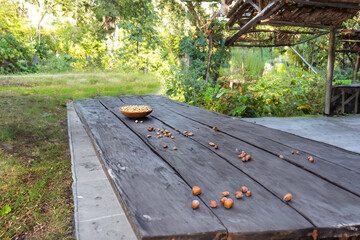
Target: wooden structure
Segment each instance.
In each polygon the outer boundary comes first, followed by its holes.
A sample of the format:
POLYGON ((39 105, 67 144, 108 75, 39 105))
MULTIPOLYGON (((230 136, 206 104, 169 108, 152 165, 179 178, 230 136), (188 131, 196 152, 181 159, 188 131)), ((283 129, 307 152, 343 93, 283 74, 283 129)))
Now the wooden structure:
POLYGON ((354 17, 356 13, 360 10, 360 4, 358 0, 262 0, 237 0, 227 16, 229 18, 227 25, 233 30, 237 31, 229 37, 226 42, 227 46, 256 47, 291 46, 295 44, 299 35, 308 34, 314 34, 318 37, 325 33, 318 31, 301 31, 295 30, 291 31, 281 29, 282 26, 302 27, 322 29, 326 29, 330 31, 328 58, 326 89, 325 100, 324 114, 329 115, 330 113, 332 82, 335 57, 335 40, 337 28, 340 28, 342 23, 347 20, 354 17), (278 29, 270 31, 262 28, 261 25, 270 25, 278 29), (264 34, 272 34, 264 39, 264 34), (262 39, 258 39, 260 34, 262 34, 262 39))
POLYGON ((335 237, 340 239, 347 237, 360 238, 360 155, 322 143, 306 139, 295 135, 272 129, 171 100, 162 96, 125 96, 118 98, 106 98, 76 101, 74 105, 77 112, 91 138, 110 181, 139 239, 263 239, 318 239, 335 237), (121 115, 119 111, 120 106, 133 105, 147 105, 153 108, 152 114, 138 122, 121 115), (224 191, 229 191, 235 205, 230 209, 224 208, 219 202, 224 191), (243 185, 253 192, 250 197, 245 196, 241 199, 236 199, 234 194, 243 185), (157 138, 157 129, 167 129, 174 137, 157 138), (243 163, 238 156, 243 150, 252 155, 251 160, 243 163), (191 188, 196 185, 203 189, 199 196, 193 196, 191 188), (194 211, 191 207, 191 202, 194 198, 200 202, 200 207, 194 211), (289 202, 283 202, 283 196, 290 192, 294 198, 289 202), (215 208, 208 207, 211 200, 218 201, 219 206, 215 208), (315 163, 308 162, 307 156, 315 157, 315 163), (184 136, 184 131, 192 132, 194 136, 184 136), (219 146, 217 150, 208 143, 213 142, 219 146), (156 131, 148 131, 149 126, 154 127, 156 131), (213 131, 212 126, 218 126, 218 131, 213 131), (300 151, 292 155, 291 151, 300 151))
POLYGON ((331 113, 336 114, 352 113, 356 114, 360 112, 359 107, 360 97, 359 99, 360 88, 360 84, 352 84, 348 85, 337 85, 332 87, 331 109, 331 113))

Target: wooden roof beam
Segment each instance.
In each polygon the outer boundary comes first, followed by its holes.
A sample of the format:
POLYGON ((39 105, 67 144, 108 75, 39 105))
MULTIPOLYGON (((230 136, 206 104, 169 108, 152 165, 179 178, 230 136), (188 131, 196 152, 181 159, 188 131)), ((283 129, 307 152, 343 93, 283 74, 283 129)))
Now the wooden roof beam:
POLYGON ((237 0, 237 1, 230 11, 229 12, 227 16, 227 18, 230 18, 237 10, 241 5, 242 3, 243 5, 244 0, 237 0))
POLYGON ((303 27, 314 28, 318 28, 327 29, 331 27, 328 25, 315 24, 309 23, 305 23, 291 22, 287 21, 273 20, 265 20, 267 21, 262 21, 258 24, 260 25, 264 25, 281 26, 294 26, 303 27))
POLYGON ((226 45, 228 46, 232 45, 235 41, 250 29, 254 26, 258 24, 261 20, 265 19, 277 11, 283 6, 284 6, 285 2, 279 0, 275 0, 271 2, 266 6, 266 7, 253 18, 249 21, 236 33, 229 37, 226 41, 226 45))
POLYGON ((250 6, 251 5, 246 2, 244 2, 244 4, 239 7, 229 20, 226 24, 227 26, 231 27, 235 24, 238 19, 250 6))
POLYGON ((305 6, 320 7, 338 8, 353 9, 360 10, 360 5, 356 4, 346 3, 342 3, 324 2, 313 1, 299 0, 292 0, 292 2, 298 3, 299 7, 305 6))
MULTIPOLYGON (((271 30, 265 29, 254 29, 250 30, 246 33, 255 33, 259 32, 259 33, 263 32, 268 33, 276 33, 293 34, 319 34, 323 32, 319 31, 305 31, 287 30, 275 29, 271 30)), ((230 30, 239 30, 242 28, 238 27, 231 27, 230 30)))

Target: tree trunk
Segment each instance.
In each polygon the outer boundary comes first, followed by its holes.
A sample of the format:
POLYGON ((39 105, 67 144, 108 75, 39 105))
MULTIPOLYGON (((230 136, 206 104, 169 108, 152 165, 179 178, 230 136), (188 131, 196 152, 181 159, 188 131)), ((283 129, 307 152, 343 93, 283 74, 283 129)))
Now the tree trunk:
POLYGON ((207 83, 209 82, 210 68, 211 59, 213 52, 213 36, 211 33, 208 37, 209 45, 209 49, 207 63, 205 78, 205 82, 207 83))
POLYGON ((356 83, 355 82, 357 79, 357 75, 359 70, 360 64, 360 53, 357 53, 356 58, 355 66, 354 67, 353 76, 352 83, 356 83))
POLYGON ((199 17, 195 10, 194 6, 192 2, 186 2, 186 5, 191 15, 193 16, 195 25, 196 25, 196 27, 200 32, 201 26, 201 22, 199 17))
POLYGON ((335 53, 336 33, 336 28, 332 26, 330 28, 330 36, 329 43, 328 56, 327 71, 326 86, 325 99, 324 114, 326 115, 330 115, 331 105, 331 100, 332 86, 334 67, 335 57, 335 53))

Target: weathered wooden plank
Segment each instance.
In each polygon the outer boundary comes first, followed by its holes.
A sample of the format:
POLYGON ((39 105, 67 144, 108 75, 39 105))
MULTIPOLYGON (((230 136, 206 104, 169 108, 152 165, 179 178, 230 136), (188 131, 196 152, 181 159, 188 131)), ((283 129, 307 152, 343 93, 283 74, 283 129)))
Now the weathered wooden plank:
MULTIPOLYGON (((140 124, 121 115, 118 109, 125 104, 118 99, 110 98, 105 98, 100 101, 115 114, 131 129, 135 132, 155 151, 178 172, 181 177, 191 185, 198 185, 204 192, 199 196, 204 202, 208 203, 213 200, 220 201, 222 191, 229 191, 235 202, 233 208, 229 210, 221 207, 212 210, 228 230, 229 238, 234 239, 243 239, 247 237, 254 239, 263 239, 273 237, 280 239, 295 238, 303 237, 312 233, 313 225, 291 207, 248 176, 233 166, 207 147, 192 140, 172 130, 175 139, 165 137, 158 139, 154 132, 150 139, 145 136, 150 133, 146 130, 149 126, 161 129, 167 129, 170 127, 158 120, 152 117, 144 119, 144 123, 140 124), (234 199, 234 193, 240 189, 243 184, 253 191, 252 197, 245 197, 240 200, 234 199), (169 146, 165 150, 163 147, 165 144, 169 146), (175 145, 178 150, 171 150, 175 145)), ((154 112, 158 111, 157 107, 154 112)))
MULTIPOLYGON (((190 120, 175 113, 155 103, 151 103, 154 110, 152 116, 164 122, 173 128, 191 131, 195 134, 191 139, 205 146, 209 141, 214 142, 219 145, 219 149, 216 150, 209 146, 207 147, 244 172, 280 198, 290 191, 294 195, 294 200, 288 204, 292 206, 313 222, 319 229, 332 227, 336 230, 338 234, 353 234, 348 236, 358 236, 360 232, 352 231, 348 226, 353 226, 356 228, 360 221, 360 198, 310 173, 271 154, 230 136, 221 132, 216 132, 208 127, 196 122, 190 120), (243 150, 252 154, 253 160, 244 164, 237 156, 243 150)), ((348 184, 353 184, 356 188, 360 180, 360 174, 356 174, 354 179, 349 179, 348 184)), ((322 234, 318 237, 331 237, 324 231, 318 231, 322 234)), ((125 98, 124 101, 133 104, 137 102, 135 102, 125 98)), ((314 166, 304 158, 304 162, 314 166)), ((137 99, 135 99, 138 103, 145 104, 137 99)), ((336 174, 336 170, 331 172, 336 174)))
MULTIPOLYGON (((239 147, 232 146, 234 142, 244 145, 243 149, 252 149, 252 152, 258 152, 262 154, 261 158, 268 159, 270 158, 278 160, 282 162, 285 161, 300 168, 308 171, 319 177, 328 181, 360 197, 360 173, 354 171, 334 164, 321 158, 316 158, 316 164, 310 163, 307 158, 308 156, 312 156, 311 153, 301 152, 299 155, 291 153, 294 149, 269 140, 264 141, 263 138, 256 136, 251 136, 245 135, 244 141, 239 138, 236 138, 230 135, 219 133, 221 137, 216 135, 207 137, 214 141, 215 137, 225 142, 227 149, 226 154, 231 154, 233 155, 223 156, 231 161, 238 159, 234 158, 241 152, 239 147), (256 147, 247 142, 261 142, 261 148, 256 147), (283 160, 278 159, 281 154, 283 156, 283 160), (268 154, 264 157, 264 153, 268 154)), ((170 116, 175 119, 180 119, 180 122, 185 122, 188 124, 189 119, 187 119, 183 116, 174 114, 176 112, 171 112, 167 109, 159 104, 153 103, 152 106, 161 106, 155 113, 155 116, 161 119, 166 118, 166 123, 171 123, 173 119, 169 119, 170 116), (162 114, 159 116, 159 111, 162 114)), ((210 128, 204 125, 202 135, 207 134, 210 128)), ((281 163, 281 168, 289 169, 286 164, 281 163)), ((197 122, 191 123, 196 124, 197 122)), ((236 128, 235 124, 234 128, 236 128)))
POLYGON ((179 177, 175 171, 150 149, 130 130, 112 114, 108 111, 96 100, 75 101, 76 110, 90 135, 106 168, 110 181, 118 194, 120 201, 125 208, 129 219, 139 239, 169 239, 169 235, 174 239, 221 239, 226 236, 226 230, 217 218, 199 198, 200 208, 195 211, 191 209, 191 201, 198 198, 192 195, 190 186, 179 177))
POLYGON ((143 98, 147 101, 155 103, 161 101, 164 107, 167 107, 176 112, 196 121, 203 123, 209 126, 221 126, 220 129, 225 132, 241 139, 249 135, 260 137, 255 140, 249 139, 247 137, 246 141, 260 147, 265 142, 269 142, 269 147, 273 143, 279 143, 279 149, 275 152, 272 150, 275 155, 281 155, 288 154, 287 149, 298 150, 304 154, 308 154, 316 158, 320 158, 332 163, 346 168, 353 171, 360 173, 360 154, 354 153, 328 144, 311 140, 289 133, 244 121, 240 119, 220 114, 210 111, 171 100, 166 97, 158 96, 144 96, 143 98), (237 128, 233 130, 233 128, 236 124, 237 128), (280 146, 283 145, 283 151, 280 146), (182 106, 181 108, 176 106, 182 106))

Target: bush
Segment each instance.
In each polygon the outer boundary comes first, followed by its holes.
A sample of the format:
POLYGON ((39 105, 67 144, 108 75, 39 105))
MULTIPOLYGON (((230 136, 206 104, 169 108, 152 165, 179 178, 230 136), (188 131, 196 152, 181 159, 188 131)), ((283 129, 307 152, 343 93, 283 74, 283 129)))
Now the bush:
POLYGON ((42 72, 62 72, 71 71, 72 69, 72 65, 75 61, 72 57, 66 54, 65 54, 58 57, 54 55, 45 60, 40 62, 38 66, 39 71, 42 72))

